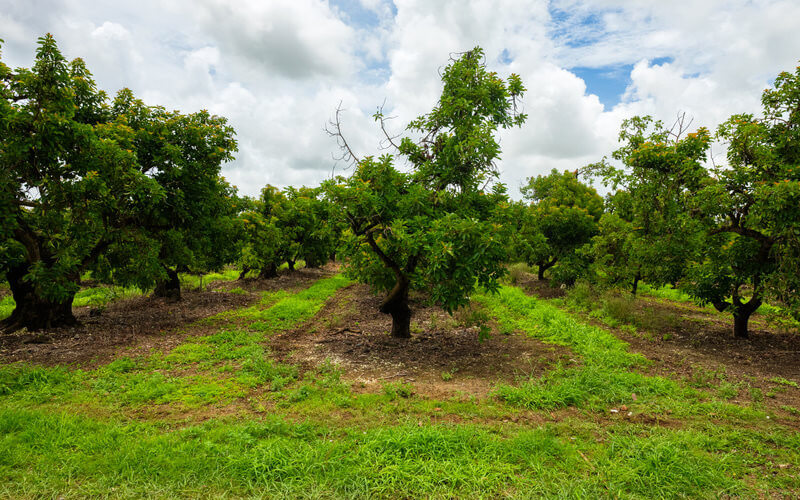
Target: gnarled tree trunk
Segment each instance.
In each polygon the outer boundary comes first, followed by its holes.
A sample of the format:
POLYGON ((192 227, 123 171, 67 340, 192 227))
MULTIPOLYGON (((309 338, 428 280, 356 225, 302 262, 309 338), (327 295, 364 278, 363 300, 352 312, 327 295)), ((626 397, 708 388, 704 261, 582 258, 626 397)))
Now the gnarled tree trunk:
POLYGON ((408 301, 409 283, 407 279, 403 278, 398 281, 388 295, 384 300, 379 309, 382 313, 391 315, 392 319, 392 327, 391 336, 395 338, 402 338, 406 339, 411 337, 410 330, 410 322, 412 314, 408 301))
POLYGON ((250 270, 251 269, 247 266, 243 266, 241 271, 237 279, 239 281, 244 280, 247 274, 250 270))
POLYGON ((42 297, 38 294, 34 285, 23 280, 29 269, 28 265, 22 265, 11 269, 6 274, 16 306, 10 317, 0 322, 0 333, 10 333, 23 328, 33 331, 52 328, 75 325, 77 321, 72 312, 72 304, 74 297, 74 292, 59 301, 55 301, 42 297))
POLYGON ((537 279, 540 281, 544 280, 544 275, 545 271, 554 266, 557 261, 555 258, 549 261, 541 261, 537 263, 538 269, 537 275, 537 279))
POLYGON ((290 271, 294 271, 295 269, 295 261, 293 260, 287 260, 287 264, 289 272, 290 271))
POLYGON ((175 301, 180 300, 181 296, 180 282, 178 272, 167 267, 164 268, 167 275, 167 279, 163 281, 158 281, 154 290, 153 295, 156 297, 163 297, 175 301))
POLYGON ((737 338, 749 338, 749 333, 748 326, 749 320, 753 312, 755 312, 762 303, 762 300, 758 297, 754 296, 746 303, 742 303, 738 297, 734 297, 734 306, 733 310, 734 322, 734 336, 737 338))

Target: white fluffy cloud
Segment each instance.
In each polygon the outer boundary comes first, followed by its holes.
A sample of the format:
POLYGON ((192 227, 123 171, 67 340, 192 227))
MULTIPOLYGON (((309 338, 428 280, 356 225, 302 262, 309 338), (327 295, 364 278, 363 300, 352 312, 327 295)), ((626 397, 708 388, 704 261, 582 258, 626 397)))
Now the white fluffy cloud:
POLYGON ((528 89, 523 105, 530 118, 523 129, 502 132, 503 178, 514 192, 526 177, 557 169, 575 169, 614 150, 620 120, 635 114, 652 114, 667 122, 683 111, 695 119, 694 125, 712 127, 734 112, 758 112, 760 93, 780 70, 793 70, 800 55, 800 38, 795 35, 800 4, 792 0, 726 0, 657 2, 646 0, 439 0, 270 0, 139 1, 135 4, 89 0, 0 0, 0 38, 4 38, 3 59, 12 66, 30 66, 37 37, 52 31, 66 57, 83 57, 102 88, 112 91, 128 86, 147 102, 188 111, 204 108, 228 118, 238 132, 238 159, 225 167, 225 175, 246 194, 255 194, 266 183, 281 185, 315 184, 331 174, 337 145, 322 130, 340 101, 345 109, 344 127, 352 146, 365 154, 376 154, 379 136, 370 115, 385 99, 387 112, 399 117, 391 125, 396 128, 433 106, 440 90, 439 72, 449 55, 481 45, 486 52, 488 66, 502 74, 519 73, 528 89), (595 82, 582 80, 571 70, 578 66, 623 71, 620 103, 606 108, 592 92, 595 82))

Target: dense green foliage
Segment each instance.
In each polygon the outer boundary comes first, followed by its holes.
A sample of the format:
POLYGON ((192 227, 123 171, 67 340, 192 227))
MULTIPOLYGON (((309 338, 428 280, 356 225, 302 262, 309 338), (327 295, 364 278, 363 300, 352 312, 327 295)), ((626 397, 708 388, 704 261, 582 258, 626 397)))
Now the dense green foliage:
POLYGON ((595 265, 600 276, 612 283, 632 287, 634 294, 640 279, 656 285, 676 282, 685 275, 686 267, 697 251, 697 224, 689 215, 688 204, 692 194, 708 176, 703 164, 711 139, 706 128, 683 136, 682 131, 666 130, 661 122, 655 122, 649 117, 635 117, 623 123, 620 136, 623 146, 613 153, 613 158, 623 165, 616 167, 605 161, 589 166, 588 170, 602 177, 604 182, 616 190, 608 197, 606 211, 600 222, 600 234, 594 241, 595 265))
POLYGON ((67 64, 50 35, 40 39, 34 68, 13 70, 0 63, 0 170, 2 177, 0 192, 0 271, 10 283, 17 309, 3 326, 8 331, 23 327, 34 329, 73 322, 71 302, 78 289, 78 277, 86 270, 95 270, 99 276, 124 284, 147 286, 166 278, 171 266, 215 267, 227 260, 225 241, 232 226, 231 189, 219 176, 220 166, 236 148, 232 130, 223 119, 204 112, 187 115, 141 104, 128 90, 121 90, 113 101, 97 88, 81 59, 67 64))
POLYGON ((333 204, 323 197, 321 189, 304 187, 297 189, 291 187, 282 192, 277 188, 267 185, 258 200, 245 200, 246 208, 239 216, 245 230, 239 263, 242 267, 242 277, 251 270, 258 269, 262 278, 274 277, 282 264, 287 262, 289 270, 294 270, 296 261, 303 260, 307 267, 318 267, 324 264, 336 253, 342 229, 333 204))
POLYGON ((531 205, 514 208, 516 228, 514 239, 514 249, 515 257, 529 264, 538 266, 538 279, 544 279, 544 272, 557 264, 562 263, 556 271, 556 282, 572 284, 586 266, 585 257, 577 252, 598 233, 598 222, 603 212, 603 200, 593 188, 580 182, 576 173, 553 171, 549 175, 530 178, 522 190, 525 199, 531 205))
MULTIPOLYGON (((505 199, 504 187, 498 183, 488 192, 485 187, 497 178, 496 161, 501 151, 495 136, 497 129, 522 125, 526 115, 517 113, 516 103, 525 90, 517 75, 511 75, 507 83, 485 67, 482 49, 476 48, 451 61, 442 73, 443 91, 438 103, 431 112, 411 122, 407 129, 422 137, 417 142, 405 136, 396 151, 414 167, 410 173, 401 172, 394 165, 394 156, 368 157, 358 162, 351 177, 332 180, 327 187, 330 198, 344 214, 352 231, 343 251, 350 276, 388 293, 379 310, 393 317, 392 336, 408 337, 411 312, 408 305, 408 289, 425 289, 432 299, 450 311, 467 303, 469 293, 478 285, 494 290, 504 270, 501 264, 506 255, 500 226, 493 222, 496 212, 505 199)), ((383 116, 379 111, 375 118, 383 123, 383 116)))
POLYGON ((712 179, 695 193, 694 206, 705 224, 703 244, 703 259, 690 269, 686 289, 702 302, 713 304, 718 310, 731 310, 735 319, 736 336, 747 336, 747 319, 766 299, 781 300, 796 316, 800 316, 800 179, 800 66, 794 74, 783 72, 776 79, 774 89, 767 89, 762 96, 763 118, 757 119, 750 115, 735 115, 719 127, 718 136, 728 143, 728 166, 714 170, 712 179))

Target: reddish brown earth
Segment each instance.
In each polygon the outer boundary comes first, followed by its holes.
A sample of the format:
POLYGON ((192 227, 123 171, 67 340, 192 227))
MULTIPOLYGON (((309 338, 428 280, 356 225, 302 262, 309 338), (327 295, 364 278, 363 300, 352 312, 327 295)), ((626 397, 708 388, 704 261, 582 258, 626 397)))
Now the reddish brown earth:
POLYGON ((377 312, 381 299, 371 294, 367 286, 354 284, 342 290, 328 302, 315 318, 295 330, 274 336, 270 342, 274 353, 285 360, 310 367, 328 359, 341 365, 349 379, 365 390, 372 391, 388 382, 412 382, 415 392, 438 398, 462 395, 486 396, 496 382, 512 382, 519 376, 540 375, 560 359, 569 360, 569 349, 548 344, 518 334, 504 335, 493 331, 489 339, 480 342, 477 327, 465 325, 464 312, 450 316, 440 308, 426 305, 420 296, 412 297, 412 339, 390 338, 391 317, 377 312))
POLYGON ((171 302, 165 299, 146 296, 123 299, 110 303, 99 316, 92 316, 90 307, 75 308, 74 313, 79 322, 79 326, 34 332, 23 331, 10 335, 0 336, 0 362, 28 361, 46 365, 67 365, 90 367, 110 362, 123 349, 144 352, 157 348, 167 351, 181 343, 187 336, 207 334, 210 326, 193 324, 200 320, 224 311, 246 306, 258 300, 260 291, 290 289, 307 286, 315 280, 332 273, 331 268, 319 269, 302 269, 267 280, 249 279, 232 282, 213 282, 203 290, 183 289, 181 301, 171 302), (251 293, 244 294, 228 292, 234 288, 240 288, 251 293))

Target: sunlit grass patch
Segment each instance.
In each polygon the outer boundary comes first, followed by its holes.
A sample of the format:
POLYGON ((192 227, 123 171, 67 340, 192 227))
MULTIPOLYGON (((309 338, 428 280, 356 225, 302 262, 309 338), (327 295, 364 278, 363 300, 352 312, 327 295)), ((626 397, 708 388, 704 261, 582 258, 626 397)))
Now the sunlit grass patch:
POLYGON ((332 428, 318 423, 289 422, 274 415, 251 421, 212 420, 205 423, 170 430, 153 423, 102 422, 79 416, 32 410, 0 411, 0 470, 8 480, 0 484, 0 496, 48 496, 65 490, 76 496, 108 495, 123 497, 194 497, 245 496, 393 498, 400 497, 486 498, 509 497, 581 498, 592 497, 651 498, 746 496, 773 496, 798 487, 798 480, 789 470, 799 464, 795 450, 800 444, 797 435, 764 431, 735 430, 725 427, 681 429, 620 425, 604 428, 591 423, 572 420, 531 429, 495 429, 480 425, 419 425, 415 422, 371 428, 345 427, 332 428), (753 473, 764 468, 773 472, 768 475, 753 473))
MULTIPOLYGON (((500 384, 496 390, 497 396, 510 404, 533 409, 549 409, 572 406, 596 410, 608 410, 612 405, 625 403, 641 407, 663 401, 676 407, 669 410, 695 414, 700 403, 709 399, 709 395, 663 377, 645 375, 639 371, 650 363, 640 354, 630 352, 627 344, 606 330, 581 322, 552 304, 529 296, 516 287, 503 287, 497 295, 482 295, 475 298, 487 307, 503 329, 516 330, 545 341, 570 347, 576 354, 570 363, 561 363, 543 376, 523 379, 516 385, 500 384)), ((763 412, 744 411, 729 405, 732 413, 744 418, 763 418, 763 412)))
POLYGON ((240 271, 234 268, 229 268, 218 272, 214 272, 206 274, 197 275, 185 273, 179 275, 182 287, 201 289, 214 282, 221 281, 234 281, 239 277, 240 271))
POLYGON ((4 319, 10 316, 14 309, 16 304, 11 294, 3 296, 0 300, 0 320, 4 319))

